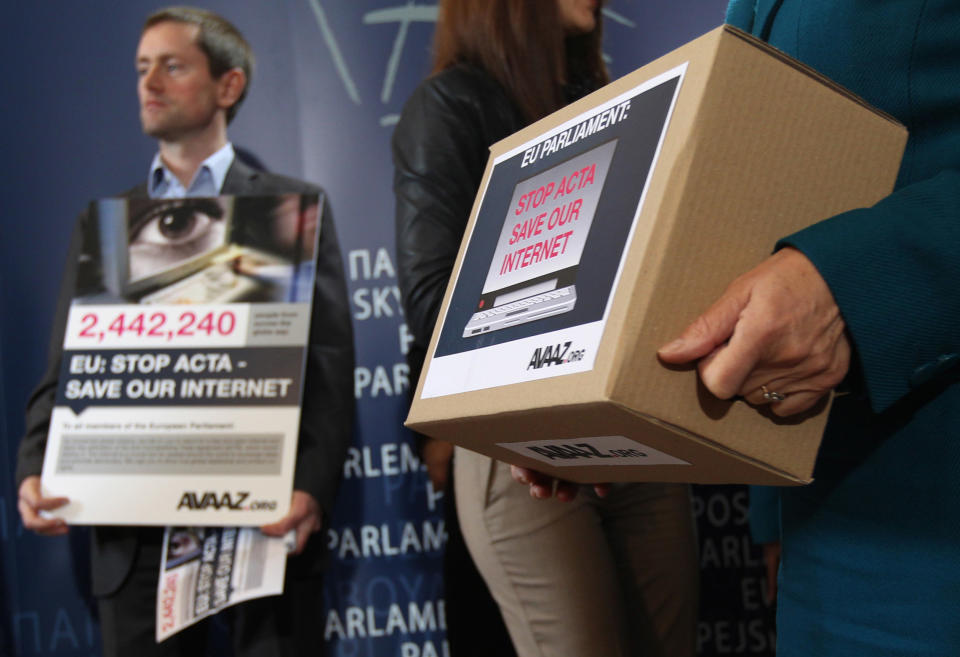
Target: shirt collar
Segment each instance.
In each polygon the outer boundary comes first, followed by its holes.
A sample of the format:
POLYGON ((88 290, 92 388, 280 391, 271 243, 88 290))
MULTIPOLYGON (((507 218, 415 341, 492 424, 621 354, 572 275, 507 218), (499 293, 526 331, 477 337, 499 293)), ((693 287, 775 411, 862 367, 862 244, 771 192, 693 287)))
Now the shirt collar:
POLYGON ((235 153, 231 143, 227 142, 223 147, 211 155, 202 162, 189 186, 185 189, 181 182, 165 166, 159 152, 155 154, 151 164, 148 179, 148 195, 152 198, 164 198, 190 196, 216 196, 220 194, 228 171, 235 157, 235 153))

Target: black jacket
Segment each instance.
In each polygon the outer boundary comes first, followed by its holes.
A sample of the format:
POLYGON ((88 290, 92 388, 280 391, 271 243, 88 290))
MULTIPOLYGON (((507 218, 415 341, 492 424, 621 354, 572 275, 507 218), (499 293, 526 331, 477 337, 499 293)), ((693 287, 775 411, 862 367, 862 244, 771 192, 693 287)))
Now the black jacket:
POLYGON ((419 85, 406 104, 392 138, 392 152, 395 169, 394 186, 396 201, 396 244, 399 282, 408 326, 414 339, 407 357, 413 386, 418 379, 444 294, 487 162, 491 145, 524 127, 527 123, 504 89, 489 75, 478 69, 466 66, 455 66, 429 78, 419 85))

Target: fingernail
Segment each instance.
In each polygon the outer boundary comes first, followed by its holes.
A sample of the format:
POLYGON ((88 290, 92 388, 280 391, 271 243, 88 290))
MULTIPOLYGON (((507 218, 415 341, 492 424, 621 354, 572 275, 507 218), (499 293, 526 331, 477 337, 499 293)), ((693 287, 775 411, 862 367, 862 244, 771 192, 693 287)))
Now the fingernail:
POLYGON ((661 355, 671 355, 681 351, 686 345, 686 341, 682 338, 678 338, 660 348, 657 352, 661 355))

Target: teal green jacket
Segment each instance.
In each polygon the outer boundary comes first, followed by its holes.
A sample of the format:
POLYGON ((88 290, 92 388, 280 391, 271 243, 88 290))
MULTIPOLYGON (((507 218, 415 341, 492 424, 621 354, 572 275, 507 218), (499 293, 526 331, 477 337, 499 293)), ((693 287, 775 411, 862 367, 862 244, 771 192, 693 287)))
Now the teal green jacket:
POLYGON ((960 0, 733 0, 726 19, 815 68, 907 125, 910 137, 894 193, 875 206, 828 218, 779 242, 803 250, 828 283, 848 327, 856 354, 847 383, 853 393, 836 399, 811 486, 781 491, 783 547, 778 627, 778 655, 960 656, 960 0))

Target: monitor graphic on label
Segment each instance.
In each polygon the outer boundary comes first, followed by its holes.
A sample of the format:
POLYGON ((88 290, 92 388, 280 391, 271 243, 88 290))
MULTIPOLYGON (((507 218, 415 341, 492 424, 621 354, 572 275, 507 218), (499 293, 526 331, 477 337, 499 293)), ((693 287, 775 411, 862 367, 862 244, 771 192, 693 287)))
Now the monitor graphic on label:
POLYGON ((617 141, 613 140, 571 158, 516 185, 491 264, 475 312, 464 328, 463 337, 470 337, 571 311, 577 300, 576 276, 617 141))

